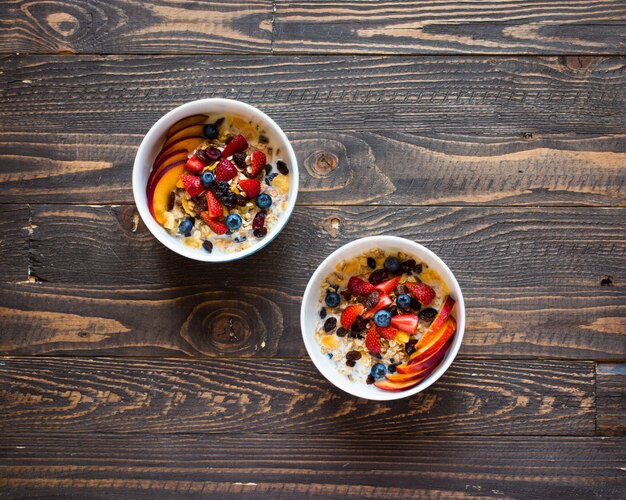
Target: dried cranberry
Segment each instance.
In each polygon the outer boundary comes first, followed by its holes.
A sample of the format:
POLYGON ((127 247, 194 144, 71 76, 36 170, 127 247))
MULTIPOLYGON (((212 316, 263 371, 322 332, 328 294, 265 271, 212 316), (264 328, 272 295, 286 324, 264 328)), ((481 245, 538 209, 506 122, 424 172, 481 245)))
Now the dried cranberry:
POLYGON ((217 148, 212 146, 212 147, 207 148, 204 152, 207 158, 211 161, 216 161, 220 159, 221 157, 221 151, 217 148))
POLYGON ((260 211, 255 215, 255 216, 253 220, 252 225, 253 230, 257 230, 263 228, 265 223, 266 214, 264 212, 260 211))
POLYGON ((388 276, 386 271, 383 269, 379 269, 372 272, 369 277, 369 282, 375 285, 381 283, 386 280, 387 280, 388 276))
POLYGON ((267 228, 263 227, 264 228, 257 229, 253 231, 254 236, 258 238, 262 238, 266 236, 267 234, 267 228))

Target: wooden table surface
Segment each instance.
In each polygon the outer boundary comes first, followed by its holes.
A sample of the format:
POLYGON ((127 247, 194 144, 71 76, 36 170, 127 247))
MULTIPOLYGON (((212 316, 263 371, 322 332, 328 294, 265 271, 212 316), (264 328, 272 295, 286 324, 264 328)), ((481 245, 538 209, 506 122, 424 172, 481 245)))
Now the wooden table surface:
POLYGON ((626 495, 626 4, 623 0, 473 2, 248 0, 239 2, 96 0, 7 0, 0 3, 0 489, 2 498, 173 498, 178 496, 384 498, 423 497, 618 498, 626 495), (217 266, 188 261, 163 247, 148 231, 135 210, 131 189, 131 167, 142 136, 161 115, 186 101, 213 96, 245 100, 271 115, 291 139, 299 160, 301 188, 295 213, 279 237, 261 252, 241 262, 217 266), (468 321, 463 347, 451 368, 431 389, 405 400, 381 404, 349 397, 325 381, 306 355, 299 328, 299 306, 308 278, 327 254, 350 240, 374 234, 395 234, 426 244, 450 265, 466 295, 468 321))

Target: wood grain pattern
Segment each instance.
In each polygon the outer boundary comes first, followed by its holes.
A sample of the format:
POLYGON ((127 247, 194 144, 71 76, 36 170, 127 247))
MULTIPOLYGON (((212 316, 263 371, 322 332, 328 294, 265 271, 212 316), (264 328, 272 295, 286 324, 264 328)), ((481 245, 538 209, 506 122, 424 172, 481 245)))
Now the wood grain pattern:
POLYGON ((30 222, 30 210, 28 206, 24 205, 4 205, 0 211, 0 281, 22 281, 27 279, 29 270, 29 238, 34 228, 30 222))
POLYGON ((369 234, 395 234, 419 241, 440 255, 454 271, 465 293, 469 317, 462 355, 471 356, 623 359, 626 352, 624 287, 625 283, 623 209, 538 209, 467 208, 298 207, 288 225, 270 246, 242 262, 212 266, 186 260, 161 246, 136 217, 131 206, 113 207, 39 205, 31 207, 35 229, 31 238, 31 278, 39 283, 6 285, 0 292, 5 309, 0 312, 3 353, 21 354, 70 353, 131 355, 290 356, 306 355, 298 336, 300 299, 310 275, 327 255, 344 243, 369 234), (602 286, 604 277, 611 276, 613 286, 602 286))
POLYGON ((626 364, 601 363, 596 366, 597 380, 596 400, 597 402, 597 431, 599 435, 622 436, 626 436, 626 364))
MULTIPOLYGON (((626 137, 618 134, 594 137, 574 134, 500 138, 474 137, 456 134, 420 135, 388 131, 375 132, 348 131, 334 133, 290 132, 290 138, 298 158, 301 188, 297 203, 307 205, 380 204, 387 205, 597 205, 626 205, 626 137)), ((114 134, 63 134, 61 142, 57 133, 8 133, 0 133, 0 202, 65 203, 132 203, 131 173, 135 154, 142 137, 138 135, 114 134)))
POLYGON ((254 496, 267 495, 273 498, 295 498, 329 496, 333 498, 457 498, 475 495, 484 497, 529 498, 540 492, 542 497, 619 498, 626 485, 623 470, 626 442, 623 438, 465 437, 365 436, 327 436, 251 435, 229 436, 183 435, 170 436, 93 434, 88 436, 77 434, 40 436, 35 439, 25 434, 8 434, 0 444, 0 484, 9 496, 46 495, 76 497, 112 495, 134 497, 171 498, 173 494, 196 496, 211 494, 224 498, 240 498, 243 493, 254 496))
POLYGON ((460 435, 593 435, 595 431, 595 378, 592 362, 457 361, 432 388, 411 398, 390 402, 370 402, 346 395, 324 379, 309 360, 260 359, 250 360, 138 360, 66 358, 2 358, 0 368, 0 432, 41 433, 77 432, 152 433, 240 433, 269 434, 275 432, 320 435, 343 434, 460 435))
POLYGON ((278 0, 275 19, 274 48, 277 53, 370 53, 421 54, 432 53, 523 54, 584 53, 624 54, 626 47, 626 6, 620 0, 607 0, 589 3, 583 0, 547 2, 487 2, 393 1, 381 3, 375 0, 352 2, 319 0, 315 1, 278 0))
POLYGON ((183 53, 269 53, 271 49, 272 27, 272 0, 239 0, 235 3, 226 1, 212 2, 193 0, 182 2, 159 0, 137 2, 126 0, 98 0, 76 1, 72 0, 42 1, 13 0, 0 2, 0 52, 51 53, 146 53, 150 54, 183 53))
POLYGON ((3 91, 0 101, 0 132, 57 133, 61 142, 74 134, 144 134, 155 121, 172 108, 190 100, 209 97, 232 97, 257 105, 272 117, 288 132, 317 132, 333 134, 350 130, 450 134, 498 137, 519 137, 523 134, 624 134, 626 118, 621 111, 626 103, 626 66, 624 57, 596 57, 587 68, 572 68, 567 59, 556 57, 349 57, 170 56, 166 57, 116 56, 103 57, 73 56, 70 65, 65 57, 45 56, 7 56, 0 63, 0 87, 3 91))

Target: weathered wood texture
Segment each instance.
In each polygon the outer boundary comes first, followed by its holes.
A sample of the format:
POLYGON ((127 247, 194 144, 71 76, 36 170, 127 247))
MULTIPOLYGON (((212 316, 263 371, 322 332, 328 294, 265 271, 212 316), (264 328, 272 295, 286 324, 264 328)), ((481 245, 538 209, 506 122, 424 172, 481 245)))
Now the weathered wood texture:
POLYGON ((12 0, 0 2, 0 52, 51 53, 145 53, 153 54, 184 53, 269 53, 271 49, 272 29, 272 0, 204 1, 193 0, 182 2, 159 0, 137 2, 129 0, 89 0, 77 2, 69 0, 45 1, 12 0))
POLYGON ((0 445, 0 484, 10 497, 26 495, 50 495, 77 498, 111 495, 136 497, 165 498, 185 494, 198 496, 211 493, 222 498, 240 498, 243 493, 281 498, 295 498, 327 496, 334 498, 465 498, 472 495, 487 497, 524 498, 539 496, 543 498, 621 498, 626 487, 623 465, 626 458, 626 440, 622 438, 489 437, 339 436, 240 435, 236 436, 179 435, 173 436, 96 434, 87 436, 71 433, 57 436, 4 435, 0 445))
POLYGON ((595 431, 595 379, 593 362, 456 361, 434 387, 412 398, 390 402, 371 402, 348 396, 321 378, 310 360, 223 360, 159 360, 59 358, 1 358, 0 363, 0 433, 20 432, 26 434, 65 432, 182 433, 274 433, 322 434, 481 435, 593 435, 595 431))
MULTIPOLYGON (((315 205, 375 204, 394 205, 609 205, 626 205, 626 141, 623 135, 588 137, 580 135, 486 138, 444 134, 433 136, 388 132, 347 131, 339 133, 294 132, 289 134, 298 158, 301 188, 298 197, 298 204, 315 205)), ((126 203, 133 202, 131 183, 132 165, 141 136, 118 134, 64 134, 42 133, 9 133, 0 133, 0 202, 41 202, 126 203)))
POLYGON ((279 356, 306 355, 299 334, 299 301, 310 275, 327 254, 347 241, 369 234, 397 234, 421 242, 441 256, 455 273, 466 295, 469 319, 461 356, 542 357, 596 359, 623 359, 626 352, 624 286, 625 281, 623 209, 539 209, 467 208, 298 207, 287 227, 270 246, 242 262, 213 266, 187 260, 164 248, 139 221, 131 206, 113 207, 38 205, 31 207, 34 229, 29 241, 31 278, 44 283, 6 284, 0 294, 4 308, 0 316, 2 352, 9 354, 81 353, 85 354, 279 356))
POLYGON ((626 364, 620 364, 602 363, 597 365, 596 371, 597 383, 596 395, 597 407, 597 431, 599 435, 626 436, 626 364))
POLYGON ((278 0, 274 26, 274 51, 284 53, 388 53, 405 54, 410 53, 543 54, 563 53, 568 54, 622 54, 626 52, 626 5, 620 0, 589 2, 583 0, 542 2, 535 1, 493 2, 392 1, 383 3, 376 0, 351 2, 319 0, 315 1, 278 0))
POLYGON ((29 247, 28 243, 30 234, 34 229, 29 223, 30 211, 29 206, 23 205, 4 205, 0 210, 0 282, 15 281, 26 280, 28 275, 29 247))
POLYGON ((114 203, 132 202, 131 173, 134 155, 144 133, 163 113, 184 102, 201 97, 222 96, 239 98, 259 106, 277 120, 293 140, 301 169, 301 204, 544 204, 625 205, 626 130, 626 75, 624 58, 596 58, 587 69, 573 69, 558 58, 455 58, 335 57, 326 58, 190 57, 75 57, 70 65, 65 57, 9 57, 1 62, 0 87, 0 201, 114 203))

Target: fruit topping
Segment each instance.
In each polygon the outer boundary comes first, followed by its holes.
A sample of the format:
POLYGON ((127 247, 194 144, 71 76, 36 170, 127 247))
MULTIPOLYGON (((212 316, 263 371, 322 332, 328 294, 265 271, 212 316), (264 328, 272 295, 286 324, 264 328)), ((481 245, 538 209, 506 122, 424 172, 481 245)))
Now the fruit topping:
POLYGON ((418 313, 418 317, 424 321, 427 322, 432 322, 438 313, 437 309, 431 308, 427 308, 422 310, 418 313))
POLYGON ((369 278, 369 282, 375 285, 387 280, 388 276, 386 271, 383 269, 377 269, 370 274, 369 278))
POLYGON ((218 137, 219 131, 215 124, 208 124, 203 127, 203 128, 202 132, 203 136, 210 140, 215 139, 218 137))
POLYGON ((379 335, 388 340, 393 340, 395 339, 398 332, 399 331, 395 328, 391 327, 387 326, 389 327, 379 327, 378 330, 379 335))
POLYGON ((264 211, 259 211, 255 216, 252 222, 252 226, 253 230, 256 230, 261 229, 264 227, 266 215, 264 211))
POLYGON ((204 191, 204 190, 199 177, 192 175, 186 174, 182 174, 180 177, 184 187, 190 197, 194 198, 204 191))
POLYGON ((379 302, 380 298, 380 292, 377 290, 373 290, 367 297, 364 303, 363 302, 364 306, 368 309, 374 309, 379 302))
POLYGON ((374 286, 366 281, 358 277, 353 276, 349 279, 347 287, 350 293, 354 296, 366 296, 370 294, 374 290, 374 286))
POLYGON ((257 197, 256 202, 257 206, 262 209, 266 209, 270 207, 272 204, 272 200, 270 196, 266 193, 262 193, 257 197))
POLYGON ((201 160, 197 155, 194 155, 188 159, 185 165, 185 169, 193 173, 198 173, 206 167, 206 163, 201 160))
POLYGON ((205 250, 209 253, 212 253, 213 247, 213 245, 211 241, 207 240, 205 240, 202 245, 205 250))
POLYGON ((323 327, 325 332, 330 332, 334 330, 336 328, 337 324, 337 319, 334 317, 328 317, 324 323, 324 327, 323 327))
POLYGON ((391 314, 387 311, 383 309, 378 311, 377 311, 374 316, 374 321, 378 327, 388 327, 391 321, 391 314))
POLYGON ((434 289, 428 285, 424 283, 414 283, 408 282, 404 284, 408 289, 418 300, 421 304, 428 305, 432 302, 436 295, 434 289))
POLYGON ((372 366, 370 373, 373 378, 377 380, 382 378, 386 375, 387 371, 387 370, 384 364, 381 363, 377 363, 372 366))
POLYGON ((241 135, 236 135, 231 139, 223 150, 221 154, 222 158, 227 158, 236 153, 242 152, 248 148, 248 143, 245 138, 241 135))
POLYGON ((396 328, 402 331, 409 333, 413 333, 416 329, 418 325, 418 316, 414 314, 410 313, 405 313, 392 317, 390 323, 396 328))
POLYGON ((208 216, 210 218, 216 218, 221 217, 223 212, 222 207, 217 199, 214 194, 210 191, 206 191, 206 196, 208 216))
POLYGON ((209 220, 205 220, 205 221, 213 232, 219 235, 220 235, 224 234, 228 232, 228 227, 222 223, 216 220, 212 219, 207 219, 209 220))
POLYGON ((180 223, 178 227, 178 229, 180 233, 187 237, 190 236, 194 226, 194 219, 192 218, 184 218, 180 223))
POLYGON ((265 177, 264 181, 266 185, 271 186, 273 179, 279 175, 275 172, 270 174, 265 177))
POLYGON ((251 167, 250 176, 255 177, 264 169, 267 162, 266 159, 266 155, 261 151, 257 150, 252 153, 251 158, 251 167))
POLYGON ((411 304, 411 297, 407 294, 400 294, 396 299, 396 303, 398 308, 400 309, 407 310, 410 308, 411 304))
POLYGON ((375 288, 378 290, 382 291, 383 293, 390 294, 397 286, 400 280, 399 276, 383 282, 376 285, 375 288))
POLYGON ((209 160, 214 162, 219 160, 221 158, 222 152, 217 148, 213 146, 211 146, 204 151, 205 154, 209 160))
POLYGON ((203 187, 208 188, 212 185, 213 185, 215 181, 215 177, 213 173, 209 171, 205 171, 207 172, 203 172, 200 178, 203 187))
POLYGON ((375 354, 379 354, 381 350, 380 342, 378 334, 376 327, 372 325, 369 330, 366 337, 365 342, 365 346, 369 352, 375 354))
POLYGON ((243 179, 239 181, 239 185, 245 193, 246 197, 251 199, 259 196, 261 189, 261 185, 259 180, 255 179, 243 179))
POLYGON ((226 225, 231 232, 240 228, 242 224, 242 220, 240 216, 237 214, 229 214, 226 218, 226 225))
POLYGON ((223 159, 219 164, 216 170, 215 177, 217 181, 229 181, 237 176, 237 170, 235 166, 229 160, 223 159))
POLYGON ((376 260, 372 257, 368 257, 367 260, 367 264, 369 268, 373 270, 376 269, 376 260))
POLYGON ((327 315, 327 312, 325 308, 323 306, 320 310, 319 314, 321 319, 325 319, 327 315))
POLYGON ((398 258, 396 257, 390 256, 385 259, 384 264, 384 269, 390 273, 395 274, 399 273, 401 268, 401 264, 398 258))
POLYGON ((262 238, 266 236, 268 231, 267 228, 263 227, 258 229, 253 230, 253 235, 258 238, 262 238))
POLYGON ((325 302, 327 306, 332 308, 336 307, 340 304, 341 298, 338 293, 335 292, 327 293, 327 294, 325 298, 325 302))
POLYGON ((365 309, 362 304, 355 304, 347 307, 343 310, 341 317, 341 326, 345 329, 350 329, 352 325, 359 316, 363 313, 365 309))

